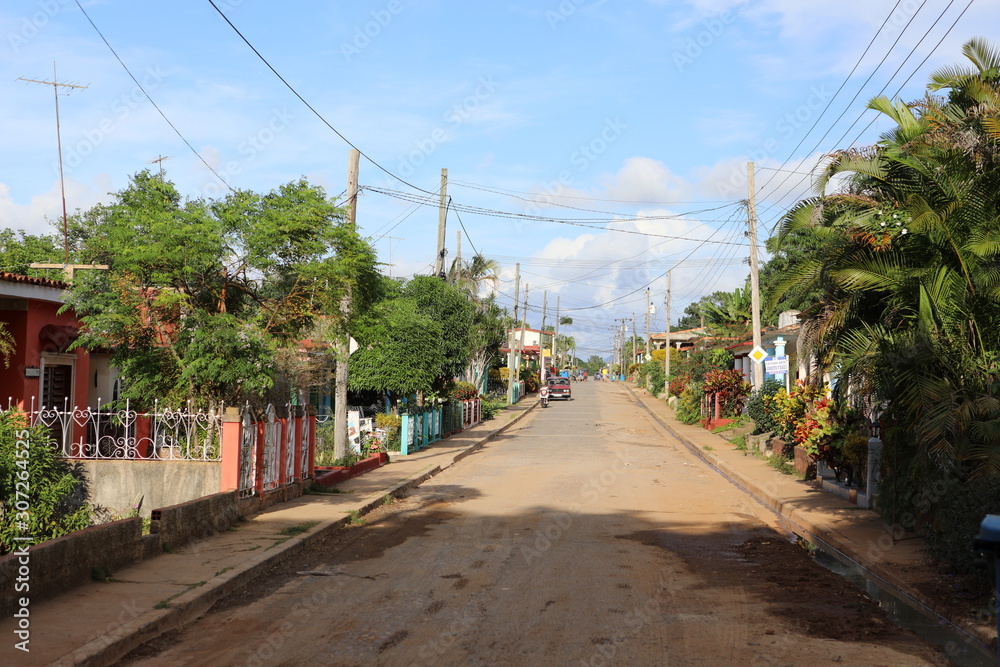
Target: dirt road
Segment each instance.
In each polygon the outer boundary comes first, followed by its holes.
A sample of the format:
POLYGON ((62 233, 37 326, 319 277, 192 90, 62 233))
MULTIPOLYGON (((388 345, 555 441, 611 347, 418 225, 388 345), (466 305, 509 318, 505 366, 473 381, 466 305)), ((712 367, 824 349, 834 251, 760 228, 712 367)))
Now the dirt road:
POLYGON ((891 625, 857 589, 813 563, 803 551, 765 523, 767 515, 655 425, 617 384, 574 383, 574 401, 553 403, 414 492, 365 518, 368 525, 351 527, 275 569, 262 586, 225 601, 193 627, 144 649, 132 662, 153 665, 614 665, 901 665, 948 664, 937 650, 891 625))

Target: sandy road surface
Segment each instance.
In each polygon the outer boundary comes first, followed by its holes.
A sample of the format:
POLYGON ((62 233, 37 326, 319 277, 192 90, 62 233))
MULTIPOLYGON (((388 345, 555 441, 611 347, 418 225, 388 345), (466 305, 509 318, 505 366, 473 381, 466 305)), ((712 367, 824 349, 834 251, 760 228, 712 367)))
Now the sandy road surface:
POLYGON ((349 528, 275 569, 265 585, 228 600, 188 630, 154 644, 132 658, 135 663, 158 665, 613 665, 902 665, 947 664, 934 648, 893 626, 854 588, 810 561, 804 552, 762 521, 754 504, 659 429, 616 384, 574 383, 574 401, 552 403, 468 458, 367 519, 367 525, 349 528))

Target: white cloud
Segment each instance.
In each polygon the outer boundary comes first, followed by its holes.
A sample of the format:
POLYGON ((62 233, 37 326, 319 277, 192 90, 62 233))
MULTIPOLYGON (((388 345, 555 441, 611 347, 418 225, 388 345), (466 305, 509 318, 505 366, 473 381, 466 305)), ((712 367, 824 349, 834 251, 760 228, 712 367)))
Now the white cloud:
MULTIPOLYGON (((0 182, 0 228, 21 229, 30 234, 37 235, 52 234, 62 219, 62 198, 58 180, 48 191, 31 197, 27 204, 18 203, 7 184, 0 182)), ((71 216, 77 209, 86 210, 98 203, 108 199, 107 193, 112 189, 111 180, 105 174, 97 179, 93 186, 81 183, 71 178, 65 180, 67 211, 71 216)))

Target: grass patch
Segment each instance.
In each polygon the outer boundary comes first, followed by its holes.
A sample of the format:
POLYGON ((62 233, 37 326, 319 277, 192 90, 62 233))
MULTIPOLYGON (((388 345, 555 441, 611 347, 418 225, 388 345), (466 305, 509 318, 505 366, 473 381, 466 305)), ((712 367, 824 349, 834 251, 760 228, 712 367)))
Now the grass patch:
POLYGON ((317 485, 313 485, 304 491, 304 495, 333 495, 351 493, 348 491, 333 487, 328 488, 317 485))
POLYGON ((195 588, 202 586, 208 582, 204 581, 200 581, 189 585, 183 590, 161 601, 153 607, 157 609, 165 609, 169 607, 171 601, 195 588))
POLYGON ((714 451, 714 447, 713 447, 709 445, 704 445, 703 448, 703 450, 708 451, 714 451))
POLYGON ((394 499, 394 497, 390 494, 388 493, 384 496, 383 501, 383 505, 389 505, 393 503, 394 499))
POLYGON ((303 533, 309 530, 313 527, 318 524, 318 521, 312 521, 283 528, 280 532, 280 534, 290 537, 303 533))
POLYGON ((356 510, 352 510, 348 513, 349 521, 350 525, 360 526, 365 524, 364 518, 361 518, 360 513, 356 510))
POLYGON ((737 450, 743 451, 747 451, 746 435, 741 435, 737 437, 730 441, 737 450))
POLYGON ((233 569, 233 567, 231 566, 222 569, 216 572, 214 576, 218 577, 219 576, 233 569))
POLYGON ((797 476, 797 473, 793 465, 791 460, 780 456, 773 456, 767 459, 768 465, 781 473, 789 475, 797 476))

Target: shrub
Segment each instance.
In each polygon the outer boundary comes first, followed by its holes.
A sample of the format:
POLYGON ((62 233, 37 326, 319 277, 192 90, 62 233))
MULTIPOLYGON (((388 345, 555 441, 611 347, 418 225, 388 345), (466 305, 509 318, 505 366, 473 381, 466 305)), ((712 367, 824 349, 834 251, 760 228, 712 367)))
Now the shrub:
POLYGON ((502 401, 498 401, 484 400, 481 405, 482 418, 486 420, 494 419, 496 415, 506 407, 506 400, 502 401))
POLYGON ((382 444, 385 450, 399 450, 401 444, 400 439, 401 425, 402 421, 400 415, 389 413, 376 413, 374 420, 375 429, 384 430, 385 434, 384 440, 382 444))
POLYGON ((698 382, 690 382, 681 394, 679 400, 676 415, 677 419, 683 423, 688 424, 695 424, 699 422, 701 418, 701 403, 704 393, 702 384, 698 382))
POLYGON ((31 544, 13 541, 16 536, 32 536, 35 544, 91 526, 93 509, 89 503, 90 491, 84 468, 81 464, 68 461, 52 443, 47 429, 40 426, 28 427, 26 415, 16 411, 0 411, 0 554, 12 552, 15 547, 31 544), (22 511, 24 502, 28 507, 27 512, 22 511), (23 501, 20 511, 16 501, 23 501))
POLYGON ((750 384, 745 380, 740 372, 733 369, 728 370, 715 370, 705 373, 704 378, 703 390, 705 394, 718 396, 721 417, 731 418, 739 416, 746 398, 750 392, 750 384))
POLYGON ((538 374, 533 369, 521 369, 520 377, 524 384, 526 393, 533 393, 538 391, 539 385, 539 379, 538 374))
POLYGON ((460 381, 454 384, 453 388, 449 391, 448 396, 450 399, 463 401, 478 398, 479 394, 478 389, 472 384, 468 382, 460 381))
POLYGON ((746 414, 755 424, 754 435, 776 431, 778 427, 779 410, 772 399, 777 392, 782 389, 782 383, 774 378, 766 378, 761 388, 750 395, 746 403, 746 414))

